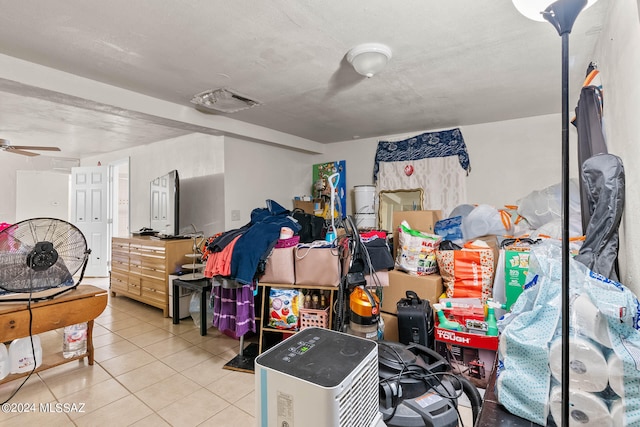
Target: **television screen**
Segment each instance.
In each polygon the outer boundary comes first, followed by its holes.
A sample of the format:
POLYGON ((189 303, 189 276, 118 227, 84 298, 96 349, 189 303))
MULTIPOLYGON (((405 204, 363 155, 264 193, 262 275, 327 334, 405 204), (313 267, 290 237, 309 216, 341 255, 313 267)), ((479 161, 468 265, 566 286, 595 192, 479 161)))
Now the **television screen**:
POLYGON ((176 169, 164 175, 153 179, 150 184, 150 227, 161 234, 168 235, 179 235, 179 177, 176 169))

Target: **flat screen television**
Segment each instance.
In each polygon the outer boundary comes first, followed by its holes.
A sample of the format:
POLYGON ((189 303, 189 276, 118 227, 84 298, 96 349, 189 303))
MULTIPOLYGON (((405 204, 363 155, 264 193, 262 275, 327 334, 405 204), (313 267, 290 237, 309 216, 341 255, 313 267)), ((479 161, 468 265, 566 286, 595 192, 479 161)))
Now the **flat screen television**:
POLYGON ((161 234, 174 236, 179 235, 179 177, 177 169, 172 171, 162 176, 153 179, 150 184, 150 227, 161 234))

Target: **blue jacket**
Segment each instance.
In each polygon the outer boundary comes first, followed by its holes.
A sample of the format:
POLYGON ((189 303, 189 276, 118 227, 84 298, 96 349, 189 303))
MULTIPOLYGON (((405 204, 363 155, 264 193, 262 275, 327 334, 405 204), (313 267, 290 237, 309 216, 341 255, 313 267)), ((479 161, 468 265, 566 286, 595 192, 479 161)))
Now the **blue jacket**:
POLYGON ((251 221, 248 228, 237 241, 233 249, 231 261, 231 277, 241 284, 249 284, 253 283, 260 260, 266 256, 266 252, 274 246, 280 235, 281 227, 290 227, 296 234, 300 229, 300 225, 290 215, 290 211, 286 209, 273 200, 266 200, 267 208, 255 208, 251 214, 251 221))

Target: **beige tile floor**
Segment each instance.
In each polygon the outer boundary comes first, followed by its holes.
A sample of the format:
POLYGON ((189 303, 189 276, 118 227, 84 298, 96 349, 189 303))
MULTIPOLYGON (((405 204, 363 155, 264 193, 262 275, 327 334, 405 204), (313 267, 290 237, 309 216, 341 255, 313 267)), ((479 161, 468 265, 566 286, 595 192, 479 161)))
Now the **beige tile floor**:
MULTIPOLYGON (((183 319, 179 325, 173 325, 171 318, 163 318, 162 311, 123 297, 110 298, 105 311, 95 320, 94 331, 95 364, 90 367, 86 361, 73 361, 33 375, 9 402, 17 404, 28 404, 34 411, 20 414, 0 412, 0 426, 120 426, 193 426, 242 427, 255 425, 254 410, 254 374, 223 369, 224 365, 238 354, 239 342, 210 327, 207 336, 202 337, 191 318, 183 319), (41 412, 40 407, 55 402, 64 403, 84 412, 41 412)), ((60 350, 62 343, 62 330, 41 334, 43 352, 60 350)), ((19 379, 0 385, 0 400, 5 401, 25 379, 19 379)), ((83 282, 108 289, 108 279, 85 278, 83 282)), ((465 426, 472 426, 469 408, 460 407, 465 426)))

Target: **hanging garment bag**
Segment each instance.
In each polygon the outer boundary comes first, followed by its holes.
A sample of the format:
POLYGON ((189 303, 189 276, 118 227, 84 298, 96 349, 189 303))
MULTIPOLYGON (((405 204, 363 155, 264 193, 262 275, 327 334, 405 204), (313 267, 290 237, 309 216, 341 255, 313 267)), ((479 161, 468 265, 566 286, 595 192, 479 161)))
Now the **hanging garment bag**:
POLYGON ((405 344, 415 343, 433 349, 434 347, 434 322, 432 309, 428 300, 420 299, 416 293, 410 290, 406 292, 406 298, 400 299, 397 303, 398 326, 399 342, 405 344))

